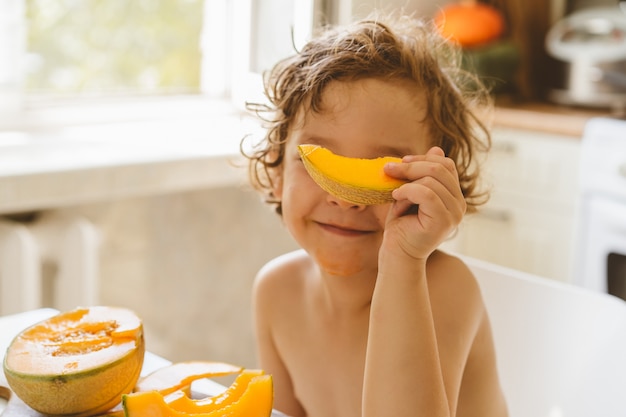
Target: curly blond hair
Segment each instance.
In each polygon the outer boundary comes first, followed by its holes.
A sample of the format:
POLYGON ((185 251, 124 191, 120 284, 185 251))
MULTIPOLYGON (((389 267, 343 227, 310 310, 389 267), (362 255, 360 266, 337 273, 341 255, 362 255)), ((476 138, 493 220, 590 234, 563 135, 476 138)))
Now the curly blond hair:
POLYGON ((461 188, 466 200, 469 212, 474 212, 478 206, 486 201, 488 194, 478 188, 479 165, 473 162, 477 150, 487 151, 491 143, 489 132, 475 111, 492 105, 488 92, 474 75, 461 68, 460 50, 441 37, 431 21, 414 19, 408 16, 370 18, 342 27, 326 28, 296 54, 277 63, 264 77, 265 94, 271 104, 248 103, 247 107, 267 123, 267 132, 262 141, 249 152, 241 151, 249 160, 250 183, 263 194, 265 202, 275 205, 277 213, 282 214, 281 202, 272 193, 274 182, 281 171, 285 153, 285 144, 298 112, 303 110, 321 112, 322 95, 331 81, 352 81, 366 78, 409 80, 424 91, 427 101, 427 113, 425 121, 432 135, 433 145, 440 146, 457 165, 461 188))

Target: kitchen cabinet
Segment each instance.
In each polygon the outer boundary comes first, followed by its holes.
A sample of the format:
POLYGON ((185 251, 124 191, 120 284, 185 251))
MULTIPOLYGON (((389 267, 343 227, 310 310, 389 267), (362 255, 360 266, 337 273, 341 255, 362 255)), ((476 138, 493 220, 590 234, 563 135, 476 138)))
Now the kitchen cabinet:
POLYGON ((580 138, 519 129, 497 127, 492 132, 493 147, 484 160, 483 174, 486 184, 491 190, 491 198, 477 213, 468 215, 454 238, 444 244, 444 249, 448 249, 470 256, 556 280, 570 281, 575 224, 575 217, 578 194, 578 164, 580 149, 580 138))

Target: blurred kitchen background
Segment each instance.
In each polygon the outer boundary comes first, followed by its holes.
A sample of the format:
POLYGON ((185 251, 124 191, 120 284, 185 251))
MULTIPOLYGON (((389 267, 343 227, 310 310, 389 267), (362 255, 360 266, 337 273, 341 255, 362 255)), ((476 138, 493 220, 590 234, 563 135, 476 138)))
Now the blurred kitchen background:
MULTIPOLYGON (((271 258, 296 247, 276 216, 246 184, 245 162, 239 155, 240 140, 245 136, 252 142, 261 134, 259 123, 243 111, 246 100, 261 100, 260 72, 303 42, 319 24, 351 21, 375 9, 404 11, 429 18, 456 1, 308 0, 1 0, 0 5, 0 315, 46 306, 62 309, 93 303, 131 307, 144 319, 148 349, 171 360, 212 359, 255 367, 249 290, 256 270, 271 258)), ((460 228, 458 235, 444 246, 448 249, 551 279, 583 285, 625 297, 626 266, 626 140, 616 144, 612 137, 626 138, 621 119, 625 108, 626 18, 616 0, 484 0, 504 16, 504 33, 487 44, 464 50, 467 61, 492 86, 497 109, 485 118, 493 128, 494 149, 486 159, 486 185, 492 189, 492 200, 460 228), (620 225, 594 223, 594 235, 586 229, 598 215, 587 210, 589 192, 580 178, 614 164, 622 174, 599 181, 615 208, 612 212, 620 225), (618 82, 601 78, 577 79, 589 61, 574 58, 607 50, 593 64, 594 75, 603 70, 618 82), (590 148, 588 120, 609 119, 595 130, 609 144, 590 148), (589 162, 586 156, 599 154, 624 158, 589 162), (611 272, 598 267, 608 258, 611 272)))

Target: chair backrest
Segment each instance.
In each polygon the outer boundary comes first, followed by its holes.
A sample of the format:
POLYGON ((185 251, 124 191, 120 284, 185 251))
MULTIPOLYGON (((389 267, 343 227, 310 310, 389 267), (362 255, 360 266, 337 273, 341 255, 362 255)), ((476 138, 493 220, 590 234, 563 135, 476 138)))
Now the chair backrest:
POLYGON ((596 292, 572 285, 539 277, 469 258, 462 257, 474 273, 479 283, 491 320, 498 359, 498 366, 511 417, 626 417, 626 302, 608 294, 596 292))

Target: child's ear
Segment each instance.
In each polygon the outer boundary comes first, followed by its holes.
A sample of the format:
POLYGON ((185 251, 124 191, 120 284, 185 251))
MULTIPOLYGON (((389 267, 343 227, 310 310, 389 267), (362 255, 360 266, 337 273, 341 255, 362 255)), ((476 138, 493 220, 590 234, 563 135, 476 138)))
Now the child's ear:
POLYGON ((278 200, 282 200, 283 182, 283 175, 282 170, 276 169, 272 172, 271 182, 272 184, 272 193, 274 197, 278 200))

